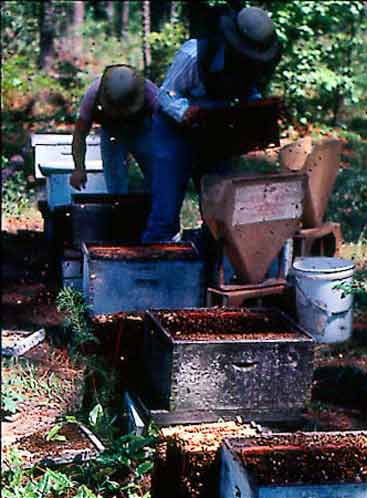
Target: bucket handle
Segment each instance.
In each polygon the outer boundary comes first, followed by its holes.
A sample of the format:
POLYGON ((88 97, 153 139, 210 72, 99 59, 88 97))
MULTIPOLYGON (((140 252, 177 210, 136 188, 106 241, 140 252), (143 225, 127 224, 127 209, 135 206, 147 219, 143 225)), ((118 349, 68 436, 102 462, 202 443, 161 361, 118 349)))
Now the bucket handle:
POLYGON ((298 283, 298 280, 296 276, 294 278, 295 282, 295 286, 296 288, 306 301, 312 305, 312 306, 317 308, 324 313, 328 314, 327 315, 331 314, 332 316, 333 312, 329 313, 329 312, 326 305, 322 305, 318 302, 313 301, 310 297, 305 294, 298 283))

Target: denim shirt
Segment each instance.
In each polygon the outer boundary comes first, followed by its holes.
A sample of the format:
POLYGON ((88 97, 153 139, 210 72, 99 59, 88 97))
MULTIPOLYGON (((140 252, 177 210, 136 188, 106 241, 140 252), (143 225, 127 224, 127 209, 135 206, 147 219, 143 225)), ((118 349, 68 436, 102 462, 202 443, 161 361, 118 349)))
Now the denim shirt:
MULTIPOLYGON (((222 107, 231 103, 232 99, 214 99, 207 95, 206 89, 199 76, 198 59, 198 40, 194 39, 190 39, 182 45, 176 55, 158 94, 158 102, 162 110, 178 122, 181 122, 186 111, 190 105, 194 104, 202 107, 211 108, 222 107)), ((214 73, 223 70, 224 64, 224 46, 220 46, 210 66, 210 71, 214 73)), ((254 85, 245 97, 250 101, 259 99, 261 96, 254 85)))

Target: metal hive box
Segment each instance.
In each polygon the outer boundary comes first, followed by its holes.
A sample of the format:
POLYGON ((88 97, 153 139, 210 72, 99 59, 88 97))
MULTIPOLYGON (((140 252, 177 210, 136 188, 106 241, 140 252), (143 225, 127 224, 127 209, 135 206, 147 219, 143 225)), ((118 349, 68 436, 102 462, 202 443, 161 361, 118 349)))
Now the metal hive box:
POLYGON ((221 473, 220 498, 255 498, 365 498, 367 494, 367 432, 335 432, 323 433, 319 432, 265 435, 252 438, 232 438, 225 440, 221 450, 221 473))
POLYGON ((87 173, 87 182, 84 190, 80 192, 72 187, 69 182, 71 174, 69 167, 59 167, 57 168, 44 166, 39 168, 46 177, 47 202, 51 210, 61 206, 69 206, 72 201, 72 195, 77 194, 82 196, 97 193, 107 193, 107 189, 103 173, 102 171, 88 170, 87 173))
POLYGON ((303 210, 303 202, 307 178, 304 174, 271 174, 258 176, 248 175, 233 175, 225 177, 210 175, 203 178, 202 185, 202 206, 203 216, 213 235, 218 240, 222 240, 225 252, 243 283, 257 284, 263 280, 272 262, 281 249, 285 241, 293 236, 299 228, 303 210))
POLYGON ((204 301, 204 263, 199 258, 197 251, 191 243, 170 243, 158 244, 109 246, 96 243, 86 243, 82 245, 83 255, 83 293, 93 315, 126 311, 144 311, 148 309, 187 307, 197 307, 202 305, 204 301))
MULTIPOLYGON (((74 169, 74 165, 72 155, 72 147, 73 135, 61 133, 56 134, 50 133, 36 133, 31 136, 32 147, 34 148, 34 161, 35 175, 36 179, 43 178, 42 167, 47 167, 56 170, 60 167, 64 168, 70 172, 74 169)), ((100 136, 89 134, 86 139, 86 154, 85 163, 88 170, 102 171, 103 167, 101 158, 100 141, 100 136)))
POLYGON ((313 369, 313 340, 285 315, 278 310, 255 309, 251 310, 205 308, 195 310, 147 311, 144 346, 144 364, 147 379, 146 398, 152 406, 176 413, 178 421, 211 421, 223 416, 239 415, 250 418, 276 420, 297 416, 310 398, 313 369))

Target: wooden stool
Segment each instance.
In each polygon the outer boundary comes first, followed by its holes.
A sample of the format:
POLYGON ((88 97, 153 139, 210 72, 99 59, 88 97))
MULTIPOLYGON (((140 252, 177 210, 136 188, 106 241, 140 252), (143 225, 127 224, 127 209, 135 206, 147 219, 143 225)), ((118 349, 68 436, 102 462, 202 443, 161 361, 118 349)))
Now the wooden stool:
POLYGON ((260 284, 236 285, 227 285, 217 288, 213 288, 209 287, 207 290, 207 307, 217 306, 236 307, 241 307, 248 299, 256 299, 260 301, 258 304, 260 304, 263 297, 282 294, 288 291, 288 285, 285 279, 277 278, 279 279, 268 279, 260 284))
POLYGON ((294 237, 294 257, 323 256, 327 256, 331 257, 339 255, 342 241, 342 236, 340 224, 336 223, 328 222, 318 227, 306 229, 301 229, 294 237))
POLYGON ((240 307, 247 301, 251 299, 256 299, 258 305, 262 305, 262 298, 272 296, 281 295, 289 291, 289 285, 287 281, 287 276, 292 263, 293 251, 293 239, 288 239, 285 243, 282 250, 278 255, 278 267, 277 274, 273 277, 266 278, 263 282, 256 284, 243 283, 225 284, 223 264, 223 247, 219 246, 219 252, 217 260, 217 266, 215 272, 218 278, 214 285, 208 287, 206 305, 209 307, 217 305, 231 307, 240 307))

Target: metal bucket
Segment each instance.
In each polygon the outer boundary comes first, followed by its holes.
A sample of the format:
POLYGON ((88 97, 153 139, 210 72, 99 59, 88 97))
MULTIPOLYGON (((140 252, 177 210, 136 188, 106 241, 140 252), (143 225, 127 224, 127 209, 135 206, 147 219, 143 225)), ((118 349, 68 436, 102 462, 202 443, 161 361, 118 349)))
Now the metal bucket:
POLYGON ((337 288, 340 284, 352 282, 354 267, 353 261, 337 258, 323 257, 296 258, 293 267, 293 276, 296 289, 296 299, 298 316, 300 324, 313 336, 316 341, 324 343, 334 343, 344 341, 350 338, 352 331, 352 310, 353 298, 351 294, 346 295, 342 289, 337 288))

